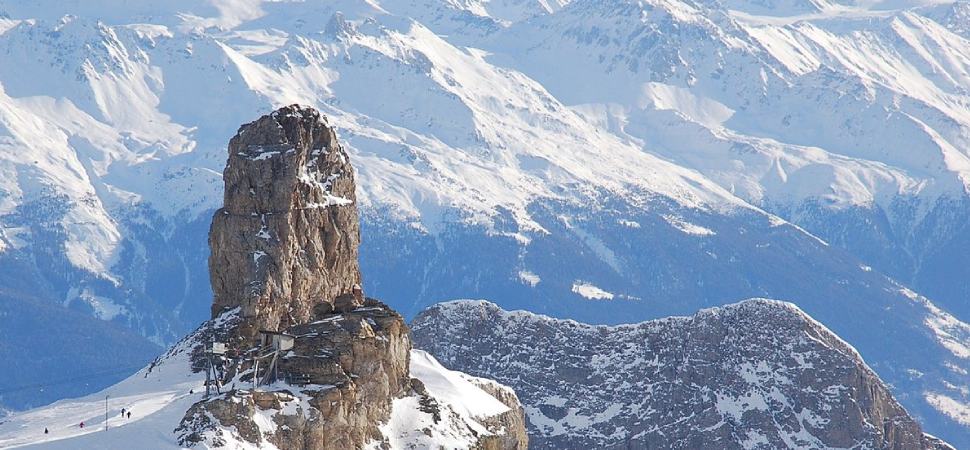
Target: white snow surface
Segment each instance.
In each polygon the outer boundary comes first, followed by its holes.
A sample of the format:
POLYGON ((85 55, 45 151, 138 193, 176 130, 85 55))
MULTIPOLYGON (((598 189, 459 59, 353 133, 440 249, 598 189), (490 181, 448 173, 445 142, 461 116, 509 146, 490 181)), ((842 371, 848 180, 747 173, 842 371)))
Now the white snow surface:
MULTIPOLYGON (((174 432, 189 407, 203 398, 205 373, 191 373, 189 355, 194 342, 188 338, 175 346, 154 365, 143 369, 119 383, 102 391, 80 398, 63 400, 41 408, 11 415, 0 420, 0 448, 75 449, 112 449, 131 448, 132 443, 137 443, 137 447, 156 450, 179 449, 174 432), (130 419, 120 417, 122 407, 132 412, 130 419), (105 396, 108 400, 107 430, 105 430, 105 396), (43 433, 46 426, 50 434, 43 433)), ((509 408, 472 383, 473 377, 444 368, 431 356, 421 350, 413 350, 411 357, 412 376, 421 380, 446 413, 440 424, 434 424, 430 415, 418 410, 418 397, 410 396, 394 400, 392 418, 382 429, 395 448, 422 448, 439 445, 448 448, 467 448, 476 440, 469 430, 485 435, 492 434, 475 420, 506 412, 509 408), (420 430, 425 426, 433 427, 435 434, 430 438, 420 430)), ((222 433, 230 449, 273 449, 267 442, 260 447, 236 438, 235 432, 222 433)), ((254 419, 263 429, 276 427, 271 418, 259 416, 254 419)))
POLYGON ((392 415, 388 423, 380 428, 392 449, 445 448, 454 449, 469 448, 477 442, 477 436, 485 436, 493 434, 477 420, 507 412, 510 408, 474 384, 472 380, 494 384, 494 381, 480 379, 445 368, 432 355, 420 350, 412 350, 410 364, 411 375, 424 383, 429 395, 440 403, 442 420, 436 423, 431 414, 420 410, 417 395, 395 399, 392 408, 392 415))
POLYGON ((191 373, 189 358, 190 349, 189 341, 184 341, 175 347, 153 368, 146 367, 119 383, 102 391, 80 398, 62 400, 41 408, 11 415, 0 422, 0 448, 17 448, 21 447, 59 449, 106 448, 127 448, 136 441, 141 448, 165 449, 180 448, 175 442, 174 430, 190 406, 203 398, 205 373, 191 373), (121 408, 132 411, 131 419, 121 419, 121 408), (108 429, 105 431, 105 400, 108 396, 108 429), (85 425, 83 429, 79 426, 82 421, 85 425), (50 433, 44 434, 45 426, 50 433))
POLYGON ((689 235, 702 236, 709 236, 717 234, 712 230, 705 227, 688 222, 678 217, 670 215, 667 215, 663 217, 669 224, 682 232, 689 235))
POLYGON ((410 367, 412 376, 422 381, 430 394, 439 401, 461 407, 458 411, 463 417, 473 418, 490 417, 509 411, 510 408, 471 382, 473 378, 466 374, 450 370, 442 366, 433 356, 422 350, 413 350, 411 354, 410 367))
POLYGON ((522 270, 518 272, 518 277, 521 282, 530 286, 535 287, 541 281, 541 277, 534 273, 530 271, 526 270, 522 270))
POLYGON ((572 292, 590 300, 611 300, 616 296, 612 293, 604 290, 588 282, 578 280, 573 283, 571 290, 572 292))
POLYGON ((962 424, 970 426, 970 407, 960 401, 943 394, 928 392, 924 396, 927 402, 931 404, 936 408, 950 417, 955 421, 962 424))

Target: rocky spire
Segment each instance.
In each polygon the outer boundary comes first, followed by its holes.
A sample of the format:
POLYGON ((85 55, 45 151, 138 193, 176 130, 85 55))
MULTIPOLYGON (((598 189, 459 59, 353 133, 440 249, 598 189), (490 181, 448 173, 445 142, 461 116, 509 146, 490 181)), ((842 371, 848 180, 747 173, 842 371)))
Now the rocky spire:
POLYGON ((224 206, 215 213, 209 236, 211 251, 209 266, 214 299, 212 310, 213 318, 227 308, 240 307, 244 322, 241 334, 251 336, 260 329, 279 330, 309 321, 315 309, 331 310, 337 298, 356 306, 362 300, 359 289, 361 278, 358 265, 359 221, 356 204, 354 174, 347 155, 323 116, 313 108, 290 105, 242 126, 229 143, 229 154, 224 176, 225 187, 224 206))
MULTIPOLYGON (((353 170, 333 131, 315 109, 293 105, 285 107, 243 126, 230 142, 225 179, 225 206, 216 212, 210 232, 210 275, 214 293, 213 318, 189 338, 193 370, 210 372, 214 386, 227 388, 190 406, 175 431, 180 446, 232 447, 231 442, 288 449, 331 450, 370 448, 424 448, 453 447, 491 449, 522 449, 527 446, 522 409, 511 390, 486 380, 474 379, 473 389, 507 407, 463 416, 444 397, 439 402, 425 384, 410 375, 411 340, 403 317, 377 300, 362 298, 358 260, 359 226, 353 170), (211 342, 226 343, 230 351, 215 364, 207 350, 211 342), (267 339, 254 339, 260 330, 282 332, 262 334, 267 339)), ((443 377, 423 372, 435 384, 443 377)))

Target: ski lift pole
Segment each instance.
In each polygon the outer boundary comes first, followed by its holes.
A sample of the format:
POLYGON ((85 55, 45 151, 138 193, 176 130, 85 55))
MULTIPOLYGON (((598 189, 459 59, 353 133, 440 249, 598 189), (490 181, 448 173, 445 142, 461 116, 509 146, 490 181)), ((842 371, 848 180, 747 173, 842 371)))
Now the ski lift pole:
POLYGON ((208 324, 208 337, 205 348, 204 354, 206 362, 206 375, 204 399, 208 399, 210 395, 211 371, 212 365, 211 360, 211 356, 213 348, 214 336, 213 325, 211 319, 208 324))
POLYGON ((211 339, 210 343, 205 350, 206 370, 205 393, 203 398, 208 399, 210 395, 211 366, 211 339))
POLYGON ((108 401, 109 395, 106 395, 105 400, 105 426, 104 430, 107 431, 108 429, 108 422, 109 418, 108 411, 108 401))

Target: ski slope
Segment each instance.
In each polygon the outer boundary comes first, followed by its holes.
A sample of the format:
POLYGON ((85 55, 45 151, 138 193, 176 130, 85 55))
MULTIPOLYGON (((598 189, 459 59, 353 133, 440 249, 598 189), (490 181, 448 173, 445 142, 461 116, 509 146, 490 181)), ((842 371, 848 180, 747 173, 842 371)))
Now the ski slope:
POLYGON ((0 447, 7 448, 23 447, 76 449, 81 448, 130 448, 136 441, 140 448, 166 449, 177 448, 173 431, 191 405, 203 398, 205 373, 192 373, 189 369, 190 340, 185 340, 159 359, 158 363, 140 370, 123 381, 102 391, 84 397, 59 401, 48 406, 5 417, 0 425, 0 447), (132 411, 130 419, 121 419, 121 408, 132 411), (107 430, 105 430, 105 396, 108 396, 107 430), (45 427, 49 430, 49 434, 44 434, 45 427), (85 425, 83 429, 79 426, 82 421, 85 425))
MULTIPOLYGON (((116 449, 137 447, 158 450, 183 448, 177 444, 175 430, 190 407, 203 399, 205 372, 191 373, 189 357, 194 341, 186 339, 154 363, 121 382, 102 391, 81 398, 62 400, 48 406, 12 415, 0 421, 0 448, 74 449, 116 449), (121 408, 132 412, 130 419, 121 417, 121 408), (107 430, 105 426, 105 396, 107 400, 107 430), (50 434, 43 433, 46 426, 50 434)), ((475 378, 443 367, 434 357, 420 350, 413 350, 410 359, 412 376, 422 381, 429 394, 437 400, 443 409, 454 411, 462 422, 457 422, 454 415, 444 414, 445 420, 434 421, 430 413, 421 411, 418 396, 408 396, 393 400, 391 418, 381 429, 395 448, 419 448, 437 446, 452 448, 466 448, 475 443, 478 435, 490 435, 487 428, 477 422, 480 418, 491 417, 509 410, 507 406, 474 384, 475 378), (421 431, 426 428, 434 430, 434 437, 421 431), (474 434, 469 431, 469 426, 475 427, 474 434)), ((226 432, 227 445, 234 449, 276 448, 269 444, 258 446, 241 439, 233 432, 226 432)), ((487 383, 495 383, 488 380, 478 380, 487 383)))

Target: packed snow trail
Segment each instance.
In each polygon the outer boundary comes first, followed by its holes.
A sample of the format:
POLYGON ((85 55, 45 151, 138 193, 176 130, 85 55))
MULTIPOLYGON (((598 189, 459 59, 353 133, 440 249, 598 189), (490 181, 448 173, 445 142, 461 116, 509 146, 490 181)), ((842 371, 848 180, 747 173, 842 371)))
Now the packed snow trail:
POLYGON ((0 448, 13 448, 31 446, 68 449, 89 448, 115 449, 129 448, 134 441, 142 448, 177 448, 171 431, 176 427, 188 408, 202 398, 204 390, 204 373, 192 373, 189 369, 188 353, 175 350, 153 367, 146 367, 119 383, 100 392, 76 399, 63 400, 47 406, 8 417, 0 425, 0 448), (105 431, 105 399, 108 395, 108 429, 105 431), (121 408, 131 412, 131 418, 121 418, 121 408), (43 433, 46 426, 48 434, 43 433))

